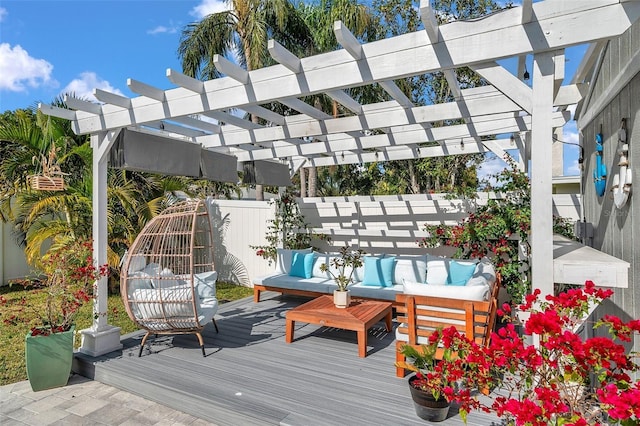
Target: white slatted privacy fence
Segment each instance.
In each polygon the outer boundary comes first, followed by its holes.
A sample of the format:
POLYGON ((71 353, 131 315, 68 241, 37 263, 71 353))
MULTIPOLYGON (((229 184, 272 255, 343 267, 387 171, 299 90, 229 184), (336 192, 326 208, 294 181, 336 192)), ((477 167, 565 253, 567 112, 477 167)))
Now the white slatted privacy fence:
MULTIPOLYGON (((418 254, 425 252, 415 242, 427 234, 422 230, 425 224, 455 224, 473 205, 470 200, 448 199, 444 194, 421 194, 417 195, 306 198, 297 200, 306 221, 315 232, 324 233, 331 236, 331 243, 317 242, 318 247, 325 251, 336 251, 346 243, 362 248, 368 253, 418 254)), ((215 262, 220 271, 220 278, 251 287, 253 277, 270 273, 273 269, 267 261, 256 255, 251 246, 266 245, 265 236, 268 230, 269 220, 274 218, 274 206, 266 202, 240 200, 212 200, 211 213, 214 221, 222 227, 215 262)), ((579 197, 565 194, 556 194, 554 198, 554 211, 575 222, 579 217, 579 197)), ((481 193, 476 203, 486 203, 489 194, 481 193)), ((443 249, 429 249, 432 254, 446 254, 443 249)))

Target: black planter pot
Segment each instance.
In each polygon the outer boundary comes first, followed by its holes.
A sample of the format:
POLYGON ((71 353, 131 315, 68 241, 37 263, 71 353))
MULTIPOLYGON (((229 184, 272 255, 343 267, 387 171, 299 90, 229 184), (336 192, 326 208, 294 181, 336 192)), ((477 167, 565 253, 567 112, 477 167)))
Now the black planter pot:
POLYGON ((437 422, 444 421, 448 415, 450 403, 442 395, 437 401, 431 393, 415 388, 412 383, 416 376, 410 377, 408 382, 416 413, 422 419, 433 422, 437 422))

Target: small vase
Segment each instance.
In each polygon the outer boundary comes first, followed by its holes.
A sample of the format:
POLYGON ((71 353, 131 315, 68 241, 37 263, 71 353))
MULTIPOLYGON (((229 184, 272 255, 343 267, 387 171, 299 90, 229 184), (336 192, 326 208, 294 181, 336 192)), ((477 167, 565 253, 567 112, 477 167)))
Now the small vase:
POLYGON ((334 298, 334 303, 337 308, 347 308, 350 304, 350 292, 349 290, 343 291, 338 290, 334 290, 333 296, 334 298))
POLYGON ((32 389, 34 392, 42 390, 65 386, 68 381, 72 366, 73 356, 74 332, 74 326, 69 331, 51 334, 47 336, 32 336, 30 332, 27 335, 25 341, 25 355, 27 375, 32 389))
POLYGON ((432 422, 438 422, 443 421, 447 418, 450 404, 443 395, 437 401, 430 392, 424 391, 413 386, 412 385, 412 381, 416 376, 409 377, 409 386, 416 413, 421 419, 432 422))

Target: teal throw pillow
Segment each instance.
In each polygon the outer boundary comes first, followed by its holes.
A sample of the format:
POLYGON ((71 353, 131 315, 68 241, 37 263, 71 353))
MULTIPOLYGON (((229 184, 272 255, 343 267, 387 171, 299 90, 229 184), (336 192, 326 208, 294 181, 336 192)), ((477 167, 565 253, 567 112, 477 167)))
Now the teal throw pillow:
POLYGON ((314 260, 314 253, 304 253, 294 252, 292 258, 292 262, 290 270, 289 275, 303 278, 311 278, 314 260))
POLYGON ((476 267, 476 263, 461 263, 454 260, 449 261, 449 273, 446 285, 465 286, 474 273, 476 267))
POLYGON ((370 256, 366 256, 364 259, 364 277, 362 285, 368 286, 389 287, 393 286, 393 281, 395 261, 395 257, 389 257, 381 258, 370 256))

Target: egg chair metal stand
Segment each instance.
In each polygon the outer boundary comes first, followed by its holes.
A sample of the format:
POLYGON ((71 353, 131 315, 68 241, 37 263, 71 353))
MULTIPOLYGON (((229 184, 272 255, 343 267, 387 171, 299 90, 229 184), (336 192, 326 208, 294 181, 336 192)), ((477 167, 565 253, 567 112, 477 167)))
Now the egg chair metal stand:
POLYGON ((218 332, 214 317, 217 311, 216 284, 217 274, 214 263, 213 237, 210 219, 205 203, 201 200, 188 200, 174 204, 149 221, 129 249, 124 259, 121 272, 121 294, 127 314, 141 328, 147 331, 142 340, 138 356, 141 356, 144 346, 150 335, 169 334, 196 334, 203 356, 205 351, 201 330, 211 321, 218 332))

